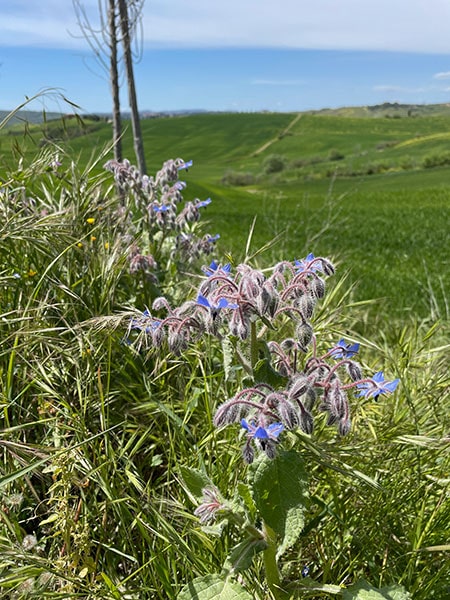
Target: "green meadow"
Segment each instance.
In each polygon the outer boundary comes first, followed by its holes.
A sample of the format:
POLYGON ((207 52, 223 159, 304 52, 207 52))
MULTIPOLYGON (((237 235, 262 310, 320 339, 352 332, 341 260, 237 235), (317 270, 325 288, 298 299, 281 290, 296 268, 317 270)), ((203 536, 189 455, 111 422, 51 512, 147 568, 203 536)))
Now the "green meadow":
MULTIPOLYGON (((405 111, 401 118, 382 116, 360 117, 314 114, 204 114, 144 120, 142 124, 146 148, 148 173, 155 173, 166 158, 179 156, 194 161, 194 166, 186 175, 190 194, 201 199, 211 197, 213 201, 206 212, 212 228, 221 235, 221 251, 240 261, 251 230, 253 252, 272 242, 266 253, 271 259, 295 258, 308 251, 332 256, 355 284, 355 300, 379 300, 391 317, 448 317, 450 218, 448 183, 450 175, 450 115, 407 117, 405 111), (283 158, 283 169, 269 174, 264 163, 274 155, 283 158)), ((109 147, 111 131, 107 123, 87 121, 81 125, 72 119, 61 124, 50 120, 42 135, 42 128, 30 127, 24 139, 22 126, 17 125, 0 137, 0 147, 6 160, 12 139, 18 153, 25 151, 25 161, 33 157, 39 144, 61 143, 82 167, 97 158, 96 153, 109 147)), ((124 155, 132 161, 133 150, 128 127, 124 140, 124 155)), ((101 160, 95 170, 101 170, 101 160)))
MULTIPOLYGON (((105 164, 111 157, 111 125, 102 119, 65 117, 38 124, 16 122, 0 131, 0 596, 9 599, 50 598, 182 600, 332 598, 347 600, 446 600, 450 594, 449 408, 450 258, 450 112, 446 106, 410 108, 388 105, 313 113, 192 114, 142 121, 148 175, 155 175, 167 159, 193 160, 187 171, 181 162, 170 164, 148 192, 137 173, 128 168, 121 189, 105 164), (301 410, 312 419, 296 421, 289 403, 279 444, 255 444, 255 462, 244 463, 242 441, 257 442, 249 424, 239 433, 238 423, 217 421, 217 408, 240 398, 255 408, 242 389, 274 391, 268 414, 309 376, 318 389, 301 410), (230 289, 248 290, 247 307, 269 280, 268 295, 249 319, 232 324, 240 294, 214 297, 216 289, 230 289), (343 339, 360 346, 356 362, 342 361, 342 385, 335 361, 312 377, 314 360, 331 361, 330 349, 343 339), (333 416, 325 391, 332 381, 341 384, 339 400, 350 412, 350 418, 335 427, 346 411, 333 416), (291 296, 279 293, 291 268, 294 285, 303 286, 296 303, 279 315, 276 308, 291 296), (380 395, 363 394, 380 370, 389 384, 380 395), (231 270, 207 275, 204 270, 214 259, 231 270), (168 193, 178 212, 171 222, 163 199, 168 193), (177 177, 187 183, 181 203, 174 186, 177 177), (325 260, 304 269, 309 252, 325 260), (205 484, 222 508, 205 501, 205 484), (278 475, 260 475, 271 464, 280 469, 278 475), (287 515, 280 526, 277 509, 287 515)), ((130 125, 126 122, 122 153, 134 164, 130 125)))

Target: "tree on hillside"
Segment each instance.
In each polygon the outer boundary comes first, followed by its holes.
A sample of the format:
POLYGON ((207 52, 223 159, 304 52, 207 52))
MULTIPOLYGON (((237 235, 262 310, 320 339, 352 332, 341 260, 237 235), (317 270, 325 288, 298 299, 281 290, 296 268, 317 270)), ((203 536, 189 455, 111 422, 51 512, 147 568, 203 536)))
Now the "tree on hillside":
POLYGON ((99 23, 97 27, 93 26, 87 16, 82 0, 72 0, 79 28, 92 49, 97 61, 108 74, 111 90, 113 109, 113 136, 114 158, 122 161, 122 128, 120 102, 120 69, 121 63, 125 65, 125 70, 128 86, 128 92, 131 114, 134 145, 138 167, 141 173, 145 173, 145 161, 134 77, 133 64, 138 54, 132 50, 132 43, 138 39, 137 30, 141 22, 142 11, 144 0, 98 0, 99 23), (122 51, 118 50, 122 45, 122 51))

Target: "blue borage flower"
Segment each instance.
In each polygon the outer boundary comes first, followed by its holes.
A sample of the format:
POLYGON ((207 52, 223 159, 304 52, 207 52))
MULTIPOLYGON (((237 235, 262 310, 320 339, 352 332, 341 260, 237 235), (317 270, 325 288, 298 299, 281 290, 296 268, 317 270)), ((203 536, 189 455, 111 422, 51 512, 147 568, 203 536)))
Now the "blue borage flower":
POLYGON ((238 308, 238 304, 229 302, 226 298, 220 298, 216 304, 209 301, 206 297, 201 294, 199 294, 197 298, 197 304, 202 306, 208 309, 214 320, 217 317, 221 310, 225 308, 236 309, 238 308))
POLYGON ((193 165, 193 160, 188 160, 190 161, 186 161, 177 166, 178 171, 185 169, 187 170, 189 168, 193 165))
MULTIPOLYGON (((216 262, 218 261, 213 260, 208 267, 202 267, 203 272, 209 277, 220 274, 227 276, 230 274, 231 270, 231 265, 232 264, 228 263, 223 266, 216 262)), ((218 233, 214 238, 218 239, 220 236, 218 233)), ((211 241, 216 241, 215 239, 211 239, 211 241)))
POLYGON ((212 202, 211 198, 207 198, 206 200, 200 201, 195 204, 195 208, 200 208, 204 207, 208 205, 212 202))
POLYGON ((170 205, 158 205, 154 204, 150 206, 154 212, 165 212, 171 209, 170 205))
POLYGON ((311 264, 315 261, 315 257, 313 253, 309 253, 304 259, 294 261, 294 265, 297 273, 302 272, 307 270, 315 272, 320 269, 319 265, 315 266, 311 264))
POLYGON ((273 423, 265 427, 257 425, 253 422, 247 422, 245 418, 241 420, 241 425, 244 429, 248 431, 247 437, 251 439, 256 439, 260 441, 262 445, 269 440, 273 441, 277 441, 279 435, 284 429, 284 425, 281 423, 273 423))
POLYGON ((210 235, 207 235, 206 240, 209 243, 215 243, 219 238, 220 240, 220 234, 215 234, 214 236, 210 235))
POLYGON ((344 339, 340 339, 337 343, 327 354, 337 360, 351 358, 359 351, 360 344, 358 343, 350 344, 346 343, 344 339))
POLYGON ((152 318, 148 309, 146 309, 142 312, 142 316, 137 318, 131 318, 129 328, 141 331, 143 331, 148 334, 153 332, 161 325, 162 321, 158 319, 154 319, 152 318))
POLYGON ((256 442, 260 449, 272 460, 276 454, 276 447, 279 434, 284 430, 284 425, 278 422, 272 423, 267 426, 257 425, 252 421, 248 422, 244 419, 241 420, 241 425, 247 432, 247 439, 246 443, 242 449, 242 454, 245 462, 249 464, 253 462, 254 458, 254 452, 252 446, 252 442, 256 442))
POLYGON ((390 382, 386 382, 382 371, 375 373, 372 378, 360 383, 356 386, 360 391, 357 397, 376 398, 381 394, 389 395, 394 392, 398 385, 400 379, 396 379, 390 382))

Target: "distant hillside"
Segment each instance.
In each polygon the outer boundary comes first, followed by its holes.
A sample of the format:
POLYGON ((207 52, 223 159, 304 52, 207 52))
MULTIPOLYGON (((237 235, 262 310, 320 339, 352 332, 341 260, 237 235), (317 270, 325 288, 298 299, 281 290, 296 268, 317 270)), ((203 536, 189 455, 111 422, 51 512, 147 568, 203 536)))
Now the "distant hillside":
MULTIPOLYGON (((196 177, 243 187, 254 184, 275 174, 280 182, 300 181, 304 183, 348 178, 352 179, 383 174, 429 173, 436 168, 436 181, 441 182, 450 164, 450 105, 404 105, 387 103, 370 107, 351 107, 331 110, 285 113, 280 112, 226 113, 212 112, 144 118, 142 128, 148 173, 152 173, 159 169, 163 161, 175 155, 194 160, 196 177)), ((111 151, 112 127, 106 116, 86 115, 76 118, 72 115, 65 115, 61 118, 25 127, 23 122, 0 130, 0 161, 14 159, 16 151, 32 160, 39 148, 57 146, 64 148, 82 164, 88 164, 94 152, 111 151)), ((134 153, 130 121, 124 120, 123 155, 133 161, 134 153)))
MULTIPOLYGON (((57 119, 61 117, 63 113, 40 111, 34 111, 20 110, 12 117, 8 120, 7 125, 13 125, 22 122, 26 122, 32 124, 40 124, 46 121, 51 120, 57 119)), ((0 110, 0 123, 7 118, 9 114, 14 111, 4 110, 0 110)))
MULTIPOLYGON (((437 116, 450 116, 450 103, 432 104, 404 104, 387 102, 378 105, 331 108, 325 108, 318 110, 298 111, 298 114, 306 114, 334 116, 353 118, 393 118, 391 119, 437 116)), ((19 110, 5 125, 9 126, 25 122, 38 125, 44 122, 59 119, 64 116, 63 113, 40 111, 19 110)), ((141 111, 141 118, 145 120, 159 118, 176 117, 200 114, 224 114, 219 111, 209 111, 201 109, 186 110, 156 111, 147 110, 141 111)), ((97 120, 106 120, 112 117, 109 113, 79 115, 84 119, 97 120)), ((7 110, 0 110, 0 123, 12 112, 7 110)), ((130 117, 130 113, 124 112, 121 117, 127 121, 130 117)), ((270 111, 261 111, 261 114, 275 114, 270 111)))
POLYGON ((450 116, 450 103, 434 104, 409 104, 391 103, 388 102, 376 105, 349 107, 343 107, 334 109, 326 108, 320 110, 308 111, 311 114, 335 115, 336 116, 356 118, 365 117, 363 118, 371 117, 378 118, 382 117, 387 118, 419 117, 432 116, 450 116))

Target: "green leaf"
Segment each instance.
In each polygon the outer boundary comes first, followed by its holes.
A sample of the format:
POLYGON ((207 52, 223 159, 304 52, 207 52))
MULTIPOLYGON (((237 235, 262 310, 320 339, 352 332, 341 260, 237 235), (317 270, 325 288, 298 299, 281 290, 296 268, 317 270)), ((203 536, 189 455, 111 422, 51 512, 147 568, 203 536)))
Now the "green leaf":
POLYGON ((112 593, 113 597, 118 600, 120 600, 121 596, 118 589, 106 573, 102 572, 101 571, 101 576, 108 588, 112 593))
POLYGON ((270 360, 265 358, 258 360, 254 368, 254 373, 253 377, 256 382, 262 382, 266 383, 270 385, 274 388, 279 388, 285 386, 287 379, 285 378, 275 371, 271 365, 270 360))
POLYGON ((308 477, 302 456, 295 451, 279 452, 275 459, 271 460, 264 455, 252 464, 249 471, 254 500, 261 517, 269 527, 275 531, 282 539, 278 552, 279 555, 294 544, 298 538, 304 525, 304 511, 308 501, 308 477))
POLYGON ((240 585, 230 581, 217 574, 212 574, 196 578, 182 589, 178 596, 178 600, 252 600, 252 596, 240 585))
POLYGON ((257 539, 253 537, 248 537, 233 548, 227 560, 227 563, 232 570, 236 572, 242 571, 249 568, 251 566, 253 558, 256 554, 262 551, 268 546, 264 539, 257 539))
POLYGON ((188 467, 182 466, 180 470, 183 481, 186 487, 189 491, 196 499, 201 500, 203 496, 202 490, 206 487, 213 486, 212 482, 205 473, 199 470, 188 467))
POLYGON ((297 581, 287 585, 287 591, 291 594, 290 596, 291 600, 295 598, 303 599, 309 597, 311 592, 319 592, 329 594, 338 595, 342 595, 342 587, 336 585, 319 583, 308 577, 299 582, 297 581))
POLYGON ((304 505, 289 508, 286 515, 285 529, 284 536, 281 543, 278 548, 277 553, 277 558, 279 558, 285 551, 293 546, 302 532, 304 525, 304 505))
POLYGON ((373 587, 364 580, 360 580, 354 585, 349 588, 343 590, 343 600, 411 600, 411 595, 402 586, 396 585, 389 586, 378 589, 373 587))
POLYGON ((256 515, 256 507, 252 496, 250 486, 242 482, 238 482, 237 487, 237 491, 240 499, 241 499, 245 506, 251 519, 255 521, 256 515))

